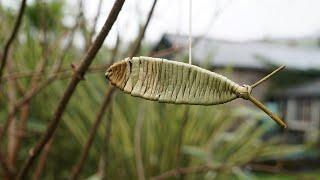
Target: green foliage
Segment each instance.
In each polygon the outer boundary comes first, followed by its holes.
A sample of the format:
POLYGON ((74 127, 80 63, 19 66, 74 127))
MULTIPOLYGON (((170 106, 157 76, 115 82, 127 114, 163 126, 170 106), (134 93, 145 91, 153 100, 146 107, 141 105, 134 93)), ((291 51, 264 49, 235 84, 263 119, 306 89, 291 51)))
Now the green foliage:
POLYGON ((37 30, 45 28, 50 30, 51 31, 56 31, 58 26, 61 25, 63 16, 63 11, 64 1, 58 0, 59 1, 54 1, 44 2, 34 1, 31 5, 27 6, 26 13, 26 17, 30 23, 32 27, 36 29, 37 30))
MULTIPOLYGON (((142 113, 143 127, 141 131, 141 151, 144 168, 147 178, 158 175, 173 168, 193 166, 206 163, 215 166, 225 166, 224 170, 204 172, 200 174, 185 176, 192 179, 204 178, 211 179, 215 177, 222 179, 228 179, 234 177, 245 179, 256 176, 243 167, 249 162, 264 160, 286 156, 305 149, 301 146, 282 144, 276 137, 265 141, 263 137, 270 125, 257 126, 257 119, 261 118, 260 114, 248 109, 230 107, 226 105, 212 106, 192 106, 163 104, 132 97, 117 90, 110 106, 112 107, 112 131, 110 139, 109 154, 106 153, 108 164, 105 170, 107 175, 110 179, 137 179, 135 152, 135 128, 138 114, 142 113), (144 109, 140 113, 141 105, 144 109)), ((81 82, 77 88, 63 116, 62 122, 56 131, 43 174, 42 179, 65 179, 69 177, 73 165, 77 162, 101 103, 106 90, 110 88, 102 73, 86 75, 86 80, 81 82)), ((65 29, 62 24, 64 1, 59 0, 42 3, 35 1, 27 7, 25 21, 21 29, 20 36, 13 45, 11 56, 15 72, 30 72, 36 69, 37 63, 48 57, 48 61, 45 71, 50 71, 55 62, 60 58, 64 47, 61 45, 64 38, 63 33, 65 29), (53 36, 48 39, 48 52, 43 45, 42 40, 36 33, 43 33, 43 26, 53 36)), ((23 140, 17 163, 19 168, 28 155, 28 151, 39 139, 44 132, 53 113, 65 89, 69 79, 58 79, 30 101, 30 112, 27 125, 27 135, 23 140)), ((99 128, 88 158, 81 173, 82 177, 98 177, 96 173, 105 137, 105 129, 108 112, 99 128)), ((2 13, 6 10, 0 6, 0 46, 7 37, 14 20, 13 15, 2 13)), ((62 66, 68 68, 71 63, 78 64, 83 52, 72 45, 63 62, 62 66)), ((0 124, 2 125, 7 116, 8 108, 6 93, 8 88, 7 83, 2 89, 5 93, 0 93, 0 124)), ((106 63, 111 53, 107 48, 102 48, 96 58, 95 63, 106 63)), ((30 87, 30 77, 17 79, 17 83, 21 86, 21 91, 26 92, 30 87)), ((22 92, 16 92, 17 99, 22 97, 22 92)), ((41 76, 42 80, 48 78, 47 74, 41 76)), ((142 52, 146 52, 148 48, 143 47, 142 52)))
MULTIPOLYGON (((137 177, 135 154, 135 144, 134 137, 136 120, 139 112, 140 106, 143 105, 143 127, 141 130, 141 150, 146 177, 152 177, 179 166, 185 167, 208 163, 212 165, 226 166, 225 171, 203 173, 196 176, 189 176, 195 178, 206 177, 213 173, 216 175, 227 177, 240 176, 247 172, 243 170, 242 166, 249 162, 253 161, 266 160, 270 158, 281 157, 304 150, 302 146, 280 145, 279 139, 272 139, 265 141, 261 138, 270 127, 270 123, 263 126, 257 126, 256 118, 261 118, 261 114, 247 119, 243 121, 239 120, 244 116, 244 112, 248 109, 229 109, 226 105, 216 106, 191 106, 188 112, 185 105, 173 105, 144 100, 126 95, 118 90, 116 96, 112 103, 112 127, 110 151, 108 158, 110 165, 107 169, 107 176, 113 179, 137 177), (183 137, 181 159, 177 158, 177 154, 179 143, 179 135, 185 113, 187 113, 187 123, 183 131, 183 137)), ((64 117, 64 122, 79 144, 78 148, 83 147, 88 135, 88 131, 94 120, 104 91, 108 88, 104 78, 92 75, 87 77, 87 81, 80 86, 73 98, 64 117)), ((90 159, 83 173, 84 177, 95 172, 97 168, 97 163, 103 142, 105 121, 98 131, 98 136, 90 154, 90 159)))

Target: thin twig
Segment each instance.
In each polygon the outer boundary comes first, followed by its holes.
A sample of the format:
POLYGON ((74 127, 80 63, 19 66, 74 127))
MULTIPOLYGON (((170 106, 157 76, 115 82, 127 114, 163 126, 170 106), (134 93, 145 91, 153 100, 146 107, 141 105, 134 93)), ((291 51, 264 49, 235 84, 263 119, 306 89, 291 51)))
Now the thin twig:
MULTIPOLYGON (((39 64, 36 71, 31 73, 21 73, 30 76, 32 76, 32 83, 31 87, 24 95, 15 105, 12 111, 10 112, 4 125, 0 132, 0 143, 6 131, 7 131, 10 121, 10 120, 18 110, 20 107, 28 105, 28 102, 42 90, 56 80, 58 76, 62 73, 66 74, 66 71, 70 71, 71 73, 72 69, 70 68, 66 69, 61 69, 61 67, 62 63, 65 58, 67 53, 70 49, 72 44, 76 28, 77 28, 78 24, 77 22, 74 27, 71 30, 70 37, 66 47, 63 50, 59 58, 56 63, 53 67, 52 69, 52 73, 50 74, 48 79, 38 84, 38 79, 45 74, 44 67, 45 69, 44 63, 39 64)), ((15 75, 11 76, 10 75, 6 78, 11 79, 16 79, 15 75)), ((77 20, 78 19, 80 18, 82 13, 79 13, 77 20)), ((71 78, 73 74, 70 74, 71 78)))
MULTIPOLYGON (((82 17, 83 13, 83 1, 81 0, 79 2, 79 12, 76 18, 76 22, 69 33, 69 39, 59 58, 58 59, 52 69, 52 72, 55 73, 59 71, 66 56, 66 55, 69 51, 71 49, 75 33, 78 26, 79 25, 78 20, 82 17)), ((40 158, 34 173, 33 178, 35 180, 41 179, 41 176, 46 163, 47 157, 51 148, 52 142, 53 142, 53 138, 52 137, 46 145, 45 144, 44 150, 41 154, 40 158)), ((40 85, 38 90, 32 91, 35 92, 27 97, 32 97, 32 96, 37 94, 43 89, 56 79, 57 76, 53 75, 51 75, 46 81, 41 84, 40 85)))
POLYGON ((251 169, 250 170, 256 171, 260 171, 270 173, 277 173, 282 172, 282 174, 285 170, 281 167, 277 166, 278 165, 274 166, 261 164, 249 164, 246 166, 249 166, 247 167, 251 169))
MULTIPOLYGON (((3 127, 1 128, 0 135, 0 143, 4 135, 4 134, 8 128, 9 123, 8 119, 12 118, 18 110, 20 108, 30 101, 36 95, 50 84, 59 78, 62 79, 68 78, 73 76, 74 75, 69 73, 71 73, 71 69, 68 73, 68 71, 60 71, 64 73, 62 74, 54 74, 51 76, 45 81, 40 84, 35 88, 33 88, 24 95, 16 104, 13 110, 9 114, 7 118, 7 120, 3 127)), ((111 64, 106 64, 108 65, 100 65, 90 68, 87 72, 95 73, 105 71, 106 67, 107 67, 111 64)))
POLYGON ((182 159, 182 153, 181 148, 183 144, 183 140, 185 128, 189 118, 188 115, 189 117, 189 113, 190 107, 188 106, 184 107, 186 108, 183 115, 182 122, 180 125, 180 127, 178 135, 177 151, 176 154, 176 167, 180 167, 182 163, 181 161, 182 159))
POLYGON ((143 125, 144 117, 144 112, 145 112, 143 103, 142 105, 141 103, 140 105, 136 121, 135 130, 134 142, 135 148, 135 155, 136 165, 138 177, 139 180, 145 180, 145 176, 143 162, 142 158, 141 145, 141 133, 143 125))
POLYGON ((260 84, 268 79, 276 73, 285 68, 285 66, 281 66, 279 67, 275 70, 269 74, 258 81, 252 85, 251 84, 251 88, 254 88, 260 84))
POLYGON ((101 0, 99 0, 97 11, 97 12, 94 18, 92 28, 89 33, 88 41, 89 39, 88 48, 91 45, 93 37, 96 32, 97 24, 99 18, 101 14, 102 4, 103 1, 101 0))
POLYGON ((27 159, 25 163, 19 172, 18 179, 24 179, 26 176, 28 171, 33 163, 35 159, 43 149, 54 133, 60 121, 62 115, 68 103, 78 84, 83 78, 83 77, 102 45, 106 37, 109 33, 120 12, 125 0, 116 0, 112 9, 102 29, 98 35, 96 39, 83 58, 80 65, 76 70, 62 98, 61 99, 57 108, 55 111, 54 115, 49 124, 45 133, 40 140, 32 150, 27 159))
POLYGON ((25 138, 27 134, 28 136, 27 121, 29 117, 30 112, 30 108, 29 104, 24 104, 26 105, 21 106, 20 111, 19 121, 18 124, 17 129, 19 133, 18 132, 15 136, 17 137, 17 143, 16 148, 17 150, 20 149, 21 143, 24 137, 25 138))
MULTIPOLYGON (((65 59, 67 54, 71 48, 73 43, 74 38, 76 31, 79 26, 79 22, 81 18, 83 15, 82 8, 83 4, 82 0, 80 0, 79 4, 79 8, 80 10, 76 18, 76 22, 75 24, 71 29, 69 33, 69 38, 66 46, 63 50, 60 56, 56 62, 53 68, 52 73, 53 74, 54 74, 58 73, 61 69, 62 64, 65 59)), ((53 76, 55 75, 50 75, 53 76)))
POLYGON ((217 170, 222 167, 211 167, 207 165, 198 165, 200 166, 189 167, 181 168, 177 168, 163 173, 157 176, 150 178, 153 180, 157 180, 166 179, 170 177, 174 177, 179 175, 190 174, 206 172, 210 170, 217 170))
MULTIPOLYGON (((36 68, 36 72, 32 78, 31 77, 31 82, 29 86, 28 91, 31 91, 38 86, 38 85, 41 80, 42 76, 40 75, 44 70, 48 62, 48 58, 50 50, 49 49, 48 43, 47 28, 45 23, 44 22, 44 16, 40 14, 41 18, 40 17, 41 25, 41 29, 40 29, 43 36, 43 38, 40 43, 41 45, 42 56, 39 62, 37 63, 36 68)), ((14 168, 17 155, 19 151, 20 141, 20 137, 18 133, 10 133, 15 135, 8 137, 10 143, 13 145, 9 146, 8 152, 9 164, 10 165, 14 168)), ((14 125, 14 131, 16 131, 19 125, 14 125)), ((29 102, 25 104, 23 105, 25 106, 29 106, 29 102)), ((44 6, 44 2, 40 2, 41 4, 39 5, 44 6)), ((22 122, 26 123, 26 120, 23 120, 18 122, 22 122)), ((29 110, 29 108, 24 108, 24 110, 29 110)), ((8 124, 14 124, 15 122, 11 120, 13 122, 8 124)), ((28 114, 28 111, 23 113, 28 114)), ((27 127, 24 125, 20 125, 25 127, 27 127)), ((42 13, 44 12, 39 12, 42 13)))
MULTIPOLYGON (((113 48, 111 57, 112 57, 109 65, 104 67, 109 67, 110 65, 111 64, 112 64, 116 61, 117 55, 119 51, 120 44, 121 40, 120 42, 120 37, 118 33, 117 36, 115 47, 113 48)), ((103 70, 105 70, 104 68, 103 70)))
POLYGON ((112 106, 110 106, 108 115, 105 126, 105 135, 101 150, 101 154, 99 162, 98 173, 101 179, 102 180, 106 179, 108 169, 105 168, 109 166, 108 156, 110 147, 110 142, 112 127, 112 106))
POLYGON ((37 166, 35 170, 35 172, 33 176, 33 180, 37 180, 41 179, 41 177, 43 170, 45 166, 46 160, 49 153, 52 145, 53 140, 52 137, 46 145, 45 144, 44 150, 41 154, 40 158, 39 156, 39 161, 37 166))
MULTIPOLYGON (((16 80, 14 79, 28 78, 32 76, 37 72, 33 71, 30 71, 32 72, 26 72, 12 73, 8 74, 5 76, 3 76, 2 80, 6 81, 10 79, 16 80)), ((41 73, 41 76, 46 75, 50 76, 49 77, 48 79, 50 79, 50 77, 56 78, 56 76, 73 71, 73 69, 68 66, 69 67, 64 67, 59 69, 54 72, 49 71, 45 71, 41 73)), ((105 71, 106 67, 111 64, 96 64, 98 65, 93 65, 88 69, 87 73, 93 73, 105 71)), ((69 76, 72 77, 72 74, 69 76)), ((56 68, 55 68, 53 69, 58 69, 56 68)))
POLYGON ((84 147, 81 155, 78 162, 73 168, 70 179, 74 180, 78 179, 78 177, 81 171, 88 156, 89 151, 91 147, 96 133, 101 121, 102 121, 104 115, 111 101, 112 95, 115 89, 116 88, 112 87, 106 92, 105 98, 106 99, 104 99, 93 125, 90 130, 88 139, 87 140, 84 147))
POLYGON ((153 14, 155 6, 157 2, 157 0, 154 0, 152 6, 150 10, 146 21, 145 24, 140 31, 139 35, 135 42, 133 49, 130 53, 129 56, 129 58, 131 58, 137 54, 140 49, 142 39, 143 39, 147 28, 153 14))
MULTIPOLYGON (((161 57, 176 53, 177 53, 188 48, 188 46, 179 46, 177 47, 169 47, 169 48, 150 53, 149 56, 156 57, 161 57)), ((2 77, 2 81, 6 81, 11 78, 12 79, 26 78, 32 76, 36 72, 20 72, 18 73, 8 74, 2 77)), ((105 67, 107 67, 107 65, 96 65, 96 67, 91 69, 91 67, 89 72, 93 72, 93 73, 105 71, 105 67)), ((55 73, 44 72, 42 75, 49 74, 51 77, 51 75, 55 75, 59 73, 63 73, 67 71, 71 71, 71 69, 69 68, 62 68, 62 69, 58 71, 55 73)), ((207 31, 203 31, 205 32, 201 35, 195 38, 195 40, 192 46, 196 46, 205 36, 206 32, 209 32, 207 31)), ((213 18, 214 20, 221 15, 221 11, 223 10, 220 10, 219 13, 215 13, 215 14, 213 18)), ((210 29, 209 27, 213 26, 211 25, 206 29, 210 29)), ((143 28, 140 29, 143 30, 143 28)))
MULTIPOLYGON (((84 149, 85 149, 80 158, 80 160, 77 165, 75 165, 73 173, 77 173, 78 174, 80 173, 80 168, 81 170, 83 166, 87 156, 88 155, 88 151, 92 144, 91 142, 90 144, 86 145, 84 149), (75 171, 79 171, 79 172, 75 172, 75 171), (85 152, 86 150, 87 152, 85 152)), ((118 52, 120 41, 120 39, 118 35, 117 38, 116 44, 112 51, 111 60, 110 64, 106 65, 103 65, 101 70, 105 71, 105 67, 107 67, 115 61, 115 58, 118 52)), ((110 93, 106 93, 104 100, 105 98, 105 100, 109 98, 111 99, 113 94, 114 93, 108 94, 110 93), (108 97, 109 96, 111 97, 108 97)), ((100 109, 99 113, 106 110, 105 102, 103 102, 102 105, 102 109, 100 109)), ((100 124, 100 122, 97 122, 98 118, 94 124, 94 125, 90 131, 90 132, 94 132, 93 129, 97 127, 95 126, 97 123, 100 124)), ((107 122, 109 122, 108 129, 110 125, 110 129, 111 127, 111 119, 107 122)), ((109 131, 106 131, 106 133, 110 133, 109 131)), ((71 175, 77 177, 78 175, 71 175)), ((111 135, 106 135, 107 137, 111 135)), ((107 145, 105 146, 108 146, 108 142, 107 145)), ((101 119, 98 120, 101 121, 101 119)), ((113 92, 113 87, 112 90, 113 92)), ((74 179, 73 177, 72 179, 74 179)), ((91 136, 91 133, 90 134, 91 136)))
MULTIPOLYGON (((10 136, 8 136, 7 145, 7 162, 10 169, 15 169, 15 165, 16 159, 15 155, 16 153, 16 148, 17 142, 15 136, 16 138, 17 122, 18 124, 16 115, 9 118, 11 119, 8 119, 8 134, 14 134, 10 136)), ((15 105, 17 99, 16 90, 17 89, 14 80, 9 80, 8 83, 8 89, 7 93, 8 99, 8 114, 12 113, 12 112, 14 109, 14 103, 15 105)), ((10 59, 7 65, 7 69, 10 73, 11 72, 13 71, 13 63, 11 59, 10 59)))
POLYGON ((4 178, 10 179, 14 176, 13 175, 11 168, 10 170, 5 159, 3 156, 2 152, 1 151, 0 149, 0 165, 2 169, 4 178))
POLYGON ((0 72, 0 85, 1 83, 1 76, 2 78, 4 68, 7 62, 8 52, 9 54, 10 47, 16 36, 20 27, 22 22, 22 18, 25 10, 27 0, 22 0, 19 11, 18 16, 14 25, 13 31, 12 32, 8 40, 5 45, 3 52, 3 55, 1 59, 0 72))

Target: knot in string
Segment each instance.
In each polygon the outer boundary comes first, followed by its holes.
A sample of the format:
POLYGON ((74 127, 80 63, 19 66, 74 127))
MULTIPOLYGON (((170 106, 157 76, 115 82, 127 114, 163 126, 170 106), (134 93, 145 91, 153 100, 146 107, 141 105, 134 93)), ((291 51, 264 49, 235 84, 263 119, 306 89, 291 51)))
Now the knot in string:
POLYGON ((238 90, 238 95, 239 97, 244 99, 247 100, 248 100, 250 95, 251 95, 252 87, 248 85, 245 85, 241 86, 238 90))

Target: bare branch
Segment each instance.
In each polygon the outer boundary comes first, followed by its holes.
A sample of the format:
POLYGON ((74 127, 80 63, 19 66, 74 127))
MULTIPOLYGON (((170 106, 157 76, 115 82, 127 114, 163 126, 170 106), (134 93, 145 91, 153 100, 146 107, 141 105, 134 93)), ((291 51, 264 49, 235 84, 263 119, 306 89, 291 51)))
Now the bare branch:
MULTIPOLYGON (((15 155, 17 151, 16 152, 17 143, 16 138, 15 138, 17 133, 16 133, 18 121, 16 116, 11 116, 9 120, 8 118, 8 131, 7 133, 11 136, 8 136, 7 145, 7 162, 10 169, 15 169, 15 165, 16 159, 15 155)), ((13 81, 15 80, 9 80, 8 83, 8 89, 7 93, 8 99, 8 114, 12 113, 12 112, 14 109, 15 104, 17 100, 16 87, 16 83, 13 81)), ((10 72, 14 71, 13 70, 13 61, 10 59, 7 65, 7 70, 10 72)), ((11 57, 11 52, 9 56, 11 57)))
POLYGON ((22 18, 25 10, 27 0, 22 0, 19 11, 18 16, 14 25, 13 31, 12 32, 8 40, 5 45, 3 52, 3 55, 1 59, 0 70, 0 85, 1 83, 1 76, 2 78, 4 68, 7 62, 8 55, 10 48, 10 47, 16 36, 20 27, 22 22, 22 18))
POLYGON ((86 159, 87 159, 89 151, 91 147, 96 133, 102 119, 103 119, 103 115, 104 115, 111 101, 112 95, 115 89, 114 87, 111 87, 106 93, 105 97, 96 118, 93 125, 91 129, 90 128, 89 136, 83 149, 82 153, 78 162, 74 167, 71 175, 70 179, 74 180, 78 179, 78 177, 84 165, 86 159))
POLYGON ((62 98, 61 99, 57 108, 55 111, 54 115, 49 124, 45 133, 40 140, 32 150, 28 158, 23 166, 19 172, 18 179, 23 179, 26 177, 27 173, 34 161, 55 132, 60 121, 62 115, 68 103, 78 84, 88 69, 92 62, 102 45, 106 37, 109 33, 120 12, 125 0, 116 0, 112 9, 102 29, 98 35, 96 39, 83 58, 80 65, 76 70, 62 98))
POLYGON ((0 166, 2 167, 3 173, 4 178, 11 179, 13 176, 12 170, 10 169, 9 168, 6 161, 5 160, 1 151, 0 152, 0 166))
MULTIPOLYGON (((157 0, 155 0, 152 6, 150 11, 146 22, 145 25, 141 31, 139 36, 135 42, 135 46, 136 50, 132 51, 131 55, 133 56, 139 51, 141 42, 144 36, 146 30, 148 26, 150 20, 152 16, 157 0)), ((90 138, 89 136, 88 144, 86 144, 84 151, 81 156, 79 163, 75 166, 73 172, 71 176, 71 179, 77 179, 78 176, 84 164, 84 162, 86 159, 90 146, 91 148, 92 141, 90 144, 90 138)), ((117 36, 117 41, 114 49, 112 53, 112 56, 111 63, 114 62, 119 46, 120 42, 120 38, 118 37, 117 36)), ((94 128, 90 130, 90 136, 91 136, 91 132, 94 133, 96 132, 94 130, 95 126, 92 127, 94 128)), ((99 123, 101 122, 97 122, 98 120, 98 119, 94 122, 99 123)), ((99 112, 103 110, 104 111, 106 111, 102 109, 101 108, 99 112)), ((103 102, 102 107, 103 109, 104 104, 103 102)), ((106 99, 109 97, 105 97, 106 99)), ((113 94, 109 95, 112 96, 112 95, 113 94)), ((92 135, 93 137, 94 135, 94 134, 92 135)))
POLYGON ((97 12, 94 18, 92 28, 89 33, 89 37, 88 38, 89 42, 88 46, 90 46, 92 42, 92 39, 95 33, 96 33, 97 23, 99 18, 101 14, 102 4, 103 1, 101 0, 99 0, 97 11, 97 12))
POLYGON ((40 156, 38 164, 33 177, 33 180, 37 180, 41 179, 42 172, 45 166, 45 163, 48 155, 50 151, 53 140, 52 137, 46 145, 45 144, 44 150, 41 154, 41 156, 40 156))
POLYGON ((142 39, 143 39, 147 28, 153 14, 155 6, 157 2, 157 0, 154 0, 152 6, 150 10, 146 21, 145 24, 140 31, 138 38, 137 38, 132 51, 131 52, 129 56, 129 58, 131 58, 137 54, 140 48, 142 39))
MULTIPOLYGON (((29 89, 24 95, 15 105, 11 112, 10 112, 4 125, 0 132, 0 143, 5 133, 6 132, 10 123, 10 120, 18 110, 20 108, 23 106, 27 106, 29 101, 42 90, 56 80, 56 79, 60 72, 63 73, 67 70, 65 69, 61 69, 61 67, 62 63, 65 58, 68 51, 70 50, 74 36, 75 31, 78 25, 78 23, 76 23, 74 27, 71 30, 69 40, 60 57, 55 64, 52 69, 52 74, 50 74, 48 79, 39 83, 38 83, 41 76, 46 73, 44 70, 47 59, 47 52, 43 52, 44 60, 44 61, 39 63, 36 68, 35 72, 29 73, 27 73, 28 76, 32 76, 31 85, 29 89)), ((9 76, 8 79, 9 81, 10 79, 15 80, 15 76, 9 76)), ((71 71, 71 69, 70 68, 66 69, 71 71)), ((78 18, 81 16, 79 14, 78 18)), ((20 123, 24 122, 26 121, 20 121, 22 122, 20 123)), ((71 78, 72 74, 70 74, 71 78)), ((27 109, 29 108, 24 108, 27 109)))
MULTIPOLYGON (((119 49, 120 45, 120 37, 118 33, 117 36, 115 47, 113 48, 111 58, 112 56, 110 63, 111 64, 114 62, 115 62, 119 49)), ((109 67, 110 65, 106 66, 109 67)))

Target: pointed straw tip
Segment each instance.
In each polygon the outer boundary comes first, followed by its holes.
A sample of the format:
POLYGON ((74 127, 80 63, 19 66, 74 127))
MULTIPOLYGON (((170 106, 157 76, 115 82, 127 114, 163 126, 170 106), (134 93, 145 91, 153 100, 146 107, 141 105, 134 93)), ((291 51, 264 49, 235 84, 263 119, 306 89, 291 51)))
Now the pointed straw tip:
POLYGON ((286 68, 286 66, 284 65, 280 66, 279 69, 281 69, 281 70, 286 68))
POLYGON ((287 124, 283 123, 285 124, 282 124, 283 129, 286 129, 288 127, 287 124))
POLYGON ((284 129, 286 129, 288 127, 287 124, 282 121, 281 123, 277 123, 284 129))

